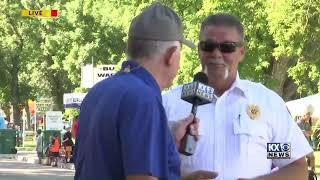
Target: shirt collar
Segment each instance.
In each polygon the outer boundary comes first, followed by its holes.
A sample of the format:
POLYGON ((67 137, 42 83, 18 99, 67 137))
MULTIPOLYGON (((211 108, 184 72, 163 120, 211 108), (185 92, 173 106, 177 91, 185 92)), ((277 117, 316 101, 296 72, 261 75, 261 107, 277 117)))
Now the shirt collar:
POLYGON ((236 78, 232 85, 230 89, 230 91, 239 91, 244 97, 248 98, 247 89, 247 88, 242 79, 240 79, 238 71, 236 77, 236 78))
POLYGON ((134 75, 140 79, 153 89, 157 96, 161 102, 162 104, 162 99, 160 87, 159 86, 155 79, 150 72, 145 69, 144 67, 137 63, 132 60, 127 60, 122 63, 122 66, 120 71, 121 73, 130 74, 134 75))

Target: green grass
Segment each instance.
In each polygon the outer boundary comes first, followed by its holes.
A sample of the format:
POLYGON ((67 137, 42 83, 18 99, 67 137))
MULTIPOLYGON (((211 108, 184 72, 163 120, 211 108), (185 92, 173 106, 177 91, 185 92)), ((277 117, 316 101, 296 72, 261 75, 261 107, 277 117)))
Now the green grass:
POLYGON ((36 147, 36 142, 31 138, 33 137, 29 137, 27 136, 24 141, 23 147, 22 144, 19 148, 18 146, 17 149, 19 151, 34 151, 36 147))

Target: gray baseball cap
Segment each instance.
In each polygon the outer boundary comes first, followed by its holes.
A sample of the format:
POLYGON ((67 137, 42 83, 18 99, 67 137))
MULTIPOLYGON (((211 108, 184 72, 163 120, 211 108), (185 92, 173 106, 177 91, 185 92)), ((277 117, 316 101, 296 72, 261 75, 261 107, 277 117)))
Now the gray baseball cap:
POLYGON ((166 6, 165 6, 158 2, 156 2, 147 8, 143 10, 141 14, 134 18, 130 26, 129 32, 129 36, 138 39, 145 40, 168 41, 179 41, 184 44, 192 48, 197 47, 190 41, 186 40, 183 36, 183 32, 182 25, 181 21, 179 17, 173 10, 166 6))

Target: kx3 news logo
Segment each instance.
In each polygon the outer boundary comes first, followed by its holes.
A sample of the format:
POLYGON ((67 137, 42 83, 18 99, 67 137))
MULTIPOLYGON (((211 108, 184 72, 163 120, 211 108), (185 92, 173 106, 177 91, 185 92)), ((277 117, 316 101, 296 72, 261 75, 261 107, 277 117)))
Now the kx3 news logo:
POLYGON ((267 143, 267 158, 270 159, 290 159, 291 157, 291 144, 289 143, 267 143))

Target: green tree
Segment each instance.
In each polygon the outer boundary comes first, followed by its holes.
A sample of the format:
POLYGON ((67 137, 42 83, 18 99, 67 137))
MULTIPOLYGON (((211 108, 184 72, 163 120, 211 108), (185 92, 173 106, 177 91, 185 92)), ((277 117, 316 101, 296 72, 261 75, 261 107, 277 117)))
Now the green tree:
POLYGON ((19 104, 21 103, 19 87, 19 73, 21 69, 22 60, 23 48, 26 41, 26 37, 22 33, 26 28, 25 24, 20 23, 21 18, 19 13, 22 8, 22 3, 16 3, 13 1, 0 1, 0 30, 1 34, 0 38, 2 50, 2 59, 6 64, 5 70, 7 75, 3 79, 7 84, 5 88, 2 88, 2 92, 6 93, 13 107, 13 117, 16 124, 20 125, 20 115, 19 104))

